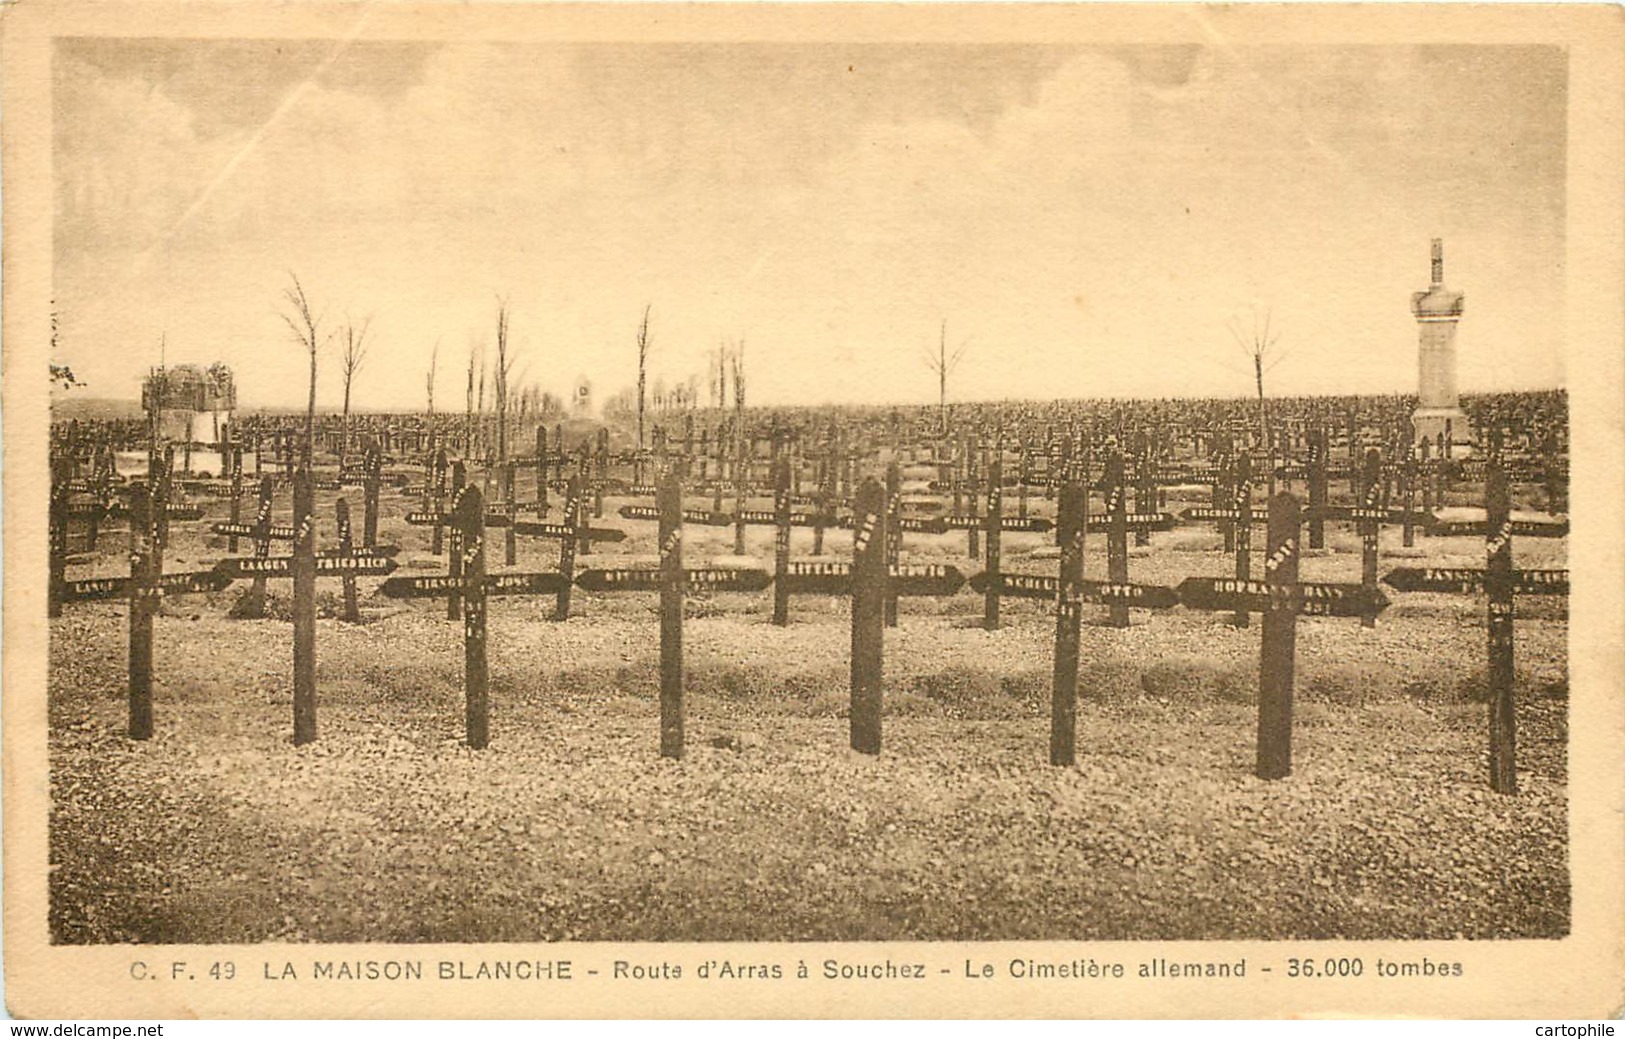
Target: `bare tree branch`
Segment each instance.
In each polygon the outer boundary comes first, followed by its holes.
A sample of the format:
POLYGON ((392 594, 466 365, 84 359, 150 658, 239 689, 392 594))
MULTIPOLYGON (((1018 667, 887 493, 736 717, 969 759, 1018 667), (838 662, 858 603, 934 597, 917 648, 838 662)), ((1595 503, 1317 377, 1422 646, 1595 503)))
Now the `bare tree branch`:
POLYGON ((497 339, 494 379, 495 403, 498 425, 497 447, 499 461, 506 462, 508 453, 507 430, 509 399, 509 378, 514 362, 509 353, 509 335, 510 313, 509 303, 505 297, 498 297, 498 316, 497 339))
POLYGON ((970 343, 970 338, 961 341, 950 356, 948 352, 946 336, 946 319, 943 319, 940 327, 938 348, 934 353, 927 347, 925 353, 927 367, 937 378, 939 385, 939 423, 946 424, 946 391, 948 379, 963 357, 970 343))
POLYGON ((341 340, 340 368, 343 387, 343 403, 340 457, 341 471, 347 459, 350 440, 350 427, 351 393, 355 375, 365 361, 370 345, 369 335, 372 318, 368 316, 359 327, 349 318, 338 332, 341 340))
POLYGON ((1255 308, 1252 315, 1250 327, 1237 318, 1232 318, 1228 325, 1233 340, 1249 360, 1259 406, 1260 436, 1267 436, 1267 419, 1263 376, 1278 366, 1292 351, 1279 349, 1280 334, 1274 325, 1272 313, 1267 309, 1261 315, 1255 308))
POLYGON ((637 399, 637 450, 641 453, 645 447, 645 392, 647 359, 650 347, 649 334, 649 321, 652 304, 646 305, 636 336, 638 363, 637 399))
POLYGON ((429 367, 426 378, 427 400, 428 415, 432 416, 434 412, 434 389, 437 375, 438 363, 438 352, 441 341, 438 337, 432 348, 429 367))
POLYGON ((320 330, 322 316, 313 313, 309 298, 295 272, 291 270, 287 273, 292 284, 282 292, 285 309, 281 315, 309 356, 309 389, 307 403, 305 438, 302 453, 302 464, 308 469, 312 463, 318 349, 332 336, 322 337, 320 330))

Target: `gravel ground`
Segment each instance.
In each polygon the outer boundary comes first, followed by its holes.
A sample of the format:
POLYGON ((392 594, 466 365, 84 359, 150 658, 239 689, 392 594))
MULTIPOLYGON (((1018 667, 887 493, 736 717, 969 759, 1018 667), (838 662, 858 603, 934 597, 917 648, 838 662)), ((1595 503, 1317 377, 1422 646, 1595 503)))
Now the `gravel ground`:
MULTIPOLYGON (((846 750, 847 608, 839 599, 796 599, 789 629, 770 626, 771 595, 695 597, 686 629, 689 755, 677 762, 658 758, 655 597, 577 595, 571 621, 550 623, 551 601, 491 600, 492 745, 480 753, 462 747, 460 626, 444 621, 444 603, 383 600, 362 580, 365 624, 318 621, 319 742, 292 747, 287 581, 274 582, 270 620, 227 620, 239 589, 170 600, 157 623, 156 736, 142 745, 124 739, 125 610, 120 603, 71 604, 51 627, 51 931, 56 942, 961 939, 1441 938, 1559 937, 1569 930, 1566 795, 1566 619, 1561 602, 1519 602, 1519 795, 1502 797, 1487 790, 1483 603, 1479 597, 1399 593, 1374 630, 1345 618, 1301 621, 1293 776, 1268 784, 1252 777, 1258 630, 1236 630, 1215 613, 1137 611, 1127 631, 1085 621, 1076 767, 1047 766, 1052 620, 1041 604, 1006 601, 1002 631, 979 630, 980 597, 904 601, 901 627, 887 634, 885 751, 875 760, 846 750)), ((1161 533, 1131 561, 1134 580, 1155 584, 1233 572, 1210 527, 1161 533)), ((1358 539, 1332 526, 1327 554, 1304 559, 1305 579, 1358 580, 1358 539)), ((1482 542, 1430 538, 1394 565, 1481 565, 1482 542)), ((427 530, 405 527, 392 500, 381 540, 402 544, 403 573, 428 567, 427 530)), ((909 539, 908 556, 974 568, 961 535, 909 539)), ((209 566, 223 540, 180 530, 167 570, 209 566)), ((1006 568, 1050 573, 1041 535, 1004 535, 1006 568)), ((732 552, 732 530, 689 528, 690 561, 732 552)), ((1519 566, 1562 566, 1564 542, 1519 541, 1519 566)), ((623 524, 633 534, 604 560, 648 557, 653 524, 623 524)), ((101 557, 69 576, 120 571, 119 537, 107 537, 101 557)), ((554 543, 521 547, 521 568, 551 566, 554 543)), ((1104 539, 1091 536, 1089 573, 1103 575, 1104 539)), ((767 553, 772 531, 753 527, 752 550, 767 553)), ((1384 533, 1384 553, 1401 555, 1398 531, 1384 533)), ((844 552, 851 534, 830 531, 829 548, 844 552)), ((322 580, 320 597, 332 607, 339 583, 322 580)), ((796 531, 796 554, 810 550, 811 531, 796 531)))

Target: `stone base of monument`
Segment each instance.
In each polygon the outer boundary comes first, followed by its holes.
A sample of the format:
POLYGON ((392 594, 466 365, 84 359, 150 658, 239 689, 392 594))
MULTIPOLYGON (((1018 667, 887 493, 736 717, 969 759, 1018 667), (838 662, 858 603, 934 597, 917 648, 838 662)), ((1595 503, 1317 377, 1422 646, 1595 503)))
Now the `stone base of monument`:
POLYGON ((1412 423, 1415 434, 1415 442, 1418 446, 1425 442, 1437 445, 1439 436, 1448 432, 1451 444, 1450 456, 1457 460, 1471 456, 1475 452, 1471 437, 1471 428, 1468 417, 1459 407, 1420 407, 1412 414, 1412 423))

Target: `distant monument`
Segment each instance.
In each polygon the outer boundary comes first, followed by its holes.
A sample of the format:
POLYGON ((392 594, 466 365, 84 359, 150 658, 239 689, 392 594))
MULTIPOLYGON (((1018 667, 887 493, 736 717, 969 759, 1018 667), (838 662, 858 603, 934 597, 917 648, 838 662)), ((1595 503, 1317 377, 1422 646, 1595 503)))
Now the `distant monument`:
POLYGON ((590 417, 593 412, 593 407, 591 383, 585 375, 580 375, 575 382, 571 405, 571 411, 572 417, 581 418, 590 417))
POLYGON ((1416 442, 1437 441, 1438 436, 1447 432, 1452 446, 1470 446, 1471 438, 1467 417, 1460 407, 1457 389, 1455 335, 1463 309, 1464 294, 1449 290, 1444 285, 1442 239, 1432 239, 1431 282, 1429 289, 1412 294, 1412 311, 1419 325, 1419 365, 1418 406, 1413 415, 1416 442))
POLYGON ((221 362, 205 368, 188 364, 150 370, 142 386, 143 408, 164 441, 215 446, 220 442, 223 428, 231 422, 237 403, 233 376, 230 368, 221 362))

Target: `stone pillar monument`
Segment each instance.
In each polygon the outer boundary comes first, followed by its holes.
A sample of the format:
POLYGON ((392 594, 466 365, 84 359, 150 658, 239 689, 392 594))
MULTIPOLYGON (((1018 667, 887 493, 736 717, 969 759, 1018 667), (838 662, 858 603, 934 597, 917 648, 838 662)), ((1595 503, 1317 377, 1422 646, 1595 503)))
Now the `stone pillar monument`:
POLYGON ((594 403, 592 395, 592 384, 584 374, 577 377, 575 383, 571 406, 572 416, 580 418, 592 417, 594 411, 594 403))
POLYGON ((1449 290, 1444 286, 1442 239, 1432 239, 1431 287, 1412 295, 1412 310, 1419 326, 1419 365, 1418 406, 1412 417, 1417 442, 1436 441, 1438 435, 1445 432, 1448 422, 1453 446, 1470 447, 1471 437, 1467 417, 1460 408, 1456 384, 1456 329, 1463 310, 1463 294, 1449 290))

